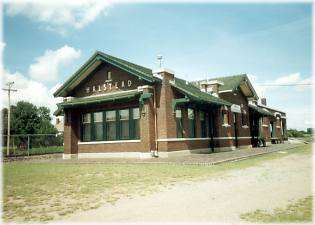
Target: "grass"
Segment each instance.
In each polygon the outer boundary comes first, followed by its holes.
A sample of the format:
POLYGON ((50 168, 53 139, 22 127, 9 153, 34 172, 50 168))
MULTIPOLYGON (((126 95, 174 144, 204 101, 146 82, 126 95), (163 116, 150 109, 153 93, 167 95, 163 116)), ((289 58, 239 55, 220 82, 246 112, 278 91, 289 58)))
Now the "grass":
POLYGON ((237 169, 242 169, 257 165, 265 161, 274 159, 286 156, 290 154, 310 154, 311 150, 311 145, 304 145, 294 149, 288 150, 286 154, 273 153, 264 155, 246 160, 221 164, 213 166, 179 165, 157 164, 106 164, 44 163, 17 162, 5 163, 3 167, 4 182, 3 209, 3 215, 4 221, 12 221, 16 222, 23 221, 47 221, 60 218, 79 211, 97 208, 106 203, 114 204, 120 197, 133 197, 137 195, 144 195, 181 181, 191 181, 216 176, 221 176, 226 172, 237 169))
POLYGON ((278 208, 276 209, 272 212, 271 213, 264 210, 256 210, 256 211, 244 214, 241 215, 241 219, 245 220, 249 222, 262 222, 266 223, 285 222, 308 222, 312 221, 312 196, 303 199, 301 199, 293 203, 288 205, 285 209, 278 208))

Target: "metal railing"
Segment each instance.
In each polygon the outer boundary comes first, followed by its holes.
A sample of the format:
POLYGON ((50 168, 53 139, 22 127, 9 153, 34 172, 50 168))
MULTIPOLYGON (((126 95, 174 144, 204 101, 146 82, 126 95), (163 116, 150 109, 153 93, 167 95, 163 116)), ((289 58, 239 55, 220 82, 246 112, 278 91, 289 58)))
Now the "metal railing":
MULTIPOLYGON (((63 133, 59 134, 26 134, 10 135, 10 140, 9 157, 24 156, 37 155, 57 153, 63 153, 63 133)), ((7 157, 7 148, 6 144, 7 139, 7 135, 2 135, 2 153, 3 157, 7 157)))

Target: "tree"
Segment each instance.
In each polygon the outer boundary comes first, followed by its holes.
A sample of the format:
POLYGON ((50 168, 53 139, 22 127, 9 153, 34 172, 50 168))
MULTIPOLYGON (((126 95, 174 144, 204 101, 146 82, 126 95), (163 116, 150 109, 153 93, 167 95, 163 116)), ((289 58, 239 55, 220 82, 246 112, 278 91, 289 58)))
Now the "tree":
MULTIPOLYGON (((55 134, 58 132, 51 122, 52 119, 50 115, 50 110, 46 107, 40 106, 42 107, 37 107, 31 103, 24 101, 20 101, 15 106, 11 106, 11 134, 55 134)), ((6 134, 7 130, 7 116, 8 112, 7 108, 2 108, 2 114, 3 134, 6 134)))
POLYGON ((15 132, 13 133, 18 134, 32 134, 36 133, 36 130, 40 123, 40 119, 37 113, 37 107, 31 103, 23 101, 21 101, 16 104, 16 108, 12 111, 12 127, 15 132))

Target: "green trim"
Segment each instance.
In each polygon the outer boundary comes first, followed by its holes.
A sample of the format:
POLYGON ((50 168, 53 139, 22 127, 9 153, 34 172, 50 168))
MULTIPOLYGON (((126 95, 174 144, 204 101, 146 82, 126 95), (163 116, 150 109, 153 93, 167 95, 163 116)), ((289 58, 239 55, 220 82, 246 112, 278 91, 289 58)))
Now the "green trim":
POLYGON ((151 98, 153 95, 153 93, 144 93, 140 96, 139 100, 140 108, 144 105, 144 101, 151 98))
POLYGON ((211 95, 207 93, 203 92, 197 87, 190 83, 182 79, 176 78, 175 77, 174 82, 171 82, 171 85, 181 93, 186 96, 192 101, 199 104, 203 104, 210 105, 208 104, 221 105, 225 105, 230 106, 233 104, 229 102, 217 97, 211 95))
POLYGON ((190 101, 189 98, 185 97, 186 98, 174 99, 172 101, 172 108, 173 112, 175 112, 177 105, 188 103, 190 101))
POLYGON ((275 116, 270 112, 265 110, 261 107, 249 104, 248 103, 248 107, 253 110, 262 115, 273 117, 275 116))
POLYGON ((69 101, 60 103, 58 104, 58 108, 63 108, 61 109, 67 108, 71 108, 80 106, 84 106, 94 104, 99 104, 107 102, 117 101, 128 100, 133 99, 140 94, 136 89, 135 91, 121 92, 114 94, 103 95, 101 96, 89 97, 75 98, 69 101))
POLYGON ((63 85, 54 93, 54 97, 65 97, 66 94, 69 93, 69 87, 81 77, 83 73, 87 71, 96 61, 103 61, 121 69, 131 74, 136 76, 140 79, 146 80, 147 81, 151 83, 158 81, 160 81, 161 80, 153 76, 152 70, 132 63, 106 54, 98 51, 92 55, 84 65, 79 68, 69 79, 65 81, 63 85))

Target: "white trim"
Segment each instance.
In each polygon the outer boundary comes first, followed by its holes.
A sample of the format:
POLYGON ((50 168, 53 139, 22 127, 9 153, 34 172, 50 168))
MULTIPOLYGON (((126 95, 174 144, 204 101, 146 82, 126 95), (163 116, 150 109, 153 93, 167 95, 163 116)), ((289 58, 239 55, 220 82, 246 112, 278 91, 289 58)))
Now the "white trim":
POLYGON ((83 97, 73 98, 75 99, 79 99, 94 98, 104 96, 118 95, 123 93, 136 92, 134 93, 138 92, 142 92, 137 89, 131 89, 133 90, 119 91, 118 91, 107 93, 95 95, 91 95, 83 97))
POLYGON ((231 127, 231 125, 227 124, 222 124, 222 127, 231 127))
POLYGON ((174 75, 175 73, 176 72, 172 70, 167 68, 160 68, 155 70, 154 69, 153 74, 156 74, 157 72, 157 74, 165 72, 171 74, 173 74, 174 75))
MULTIPOLYGON (((161 138, 156 140, 159 142, 169 142, 184 141, 188 141, 205 140, 211 140, 211 137, 208 137, 204 138, 161 138)), ((225 140, 234 139, 236 138, 232 136, 230 137, 213 137, 214 140, 225 140)), ((238 139, 251 139, 251 137, 238 137, 238 139)))
POLYGON ((78 153, 78 159, 87 158, 151 158, 152 156, 151 152, 107 152, 105 153, 78 153))
POLYGON ((276 126, 276 128, 280 128, 280 126, 276 126))
POLYGON ((268 127, 269 126, 265 124, 261 125, 264 127, 268 127))
POLYGON ((238 139, 251 139, 251 137, 238 137, 238 139))
POLYGON ((107 141, 101 141, 85 142, 80 142, 79 140, 78 145, 84 145, 99 144, 107 144, 122 143, 139 143, 141 142, 140 138, 139 140, 123 140, 107 141))
POLYGON ((241 127, 243 128, 247 128, 245 129, 249 128, 248 125, 244 125, 244 126, 241 127))
POLYGON ((61 158, 66 159, 68 159, 77 158, 77 154, 67 154, 63 153, 63 157, 61 158))
MULTIPOLYGON (((233 136, 229 137, 215 137, 212 139, 217 140, 229 140, 230 139, 231 140, 236 138, 233 136)), ((237 139, 251 139, 251 137, 237 137, 237 139)))
POLYGON ((191 141, 198 140, 208 140, 212 139, 209 137, 205 137, 207 138, 160 138, 156 140, 159 142, 165 142, 169 141, 167 142, 178 141, 188 141, 193 140, 191 141))
POLYGON ((221 93, 232 92, 234 90, 231 89, 229 90, 224 90, 218 92, 221 93))

